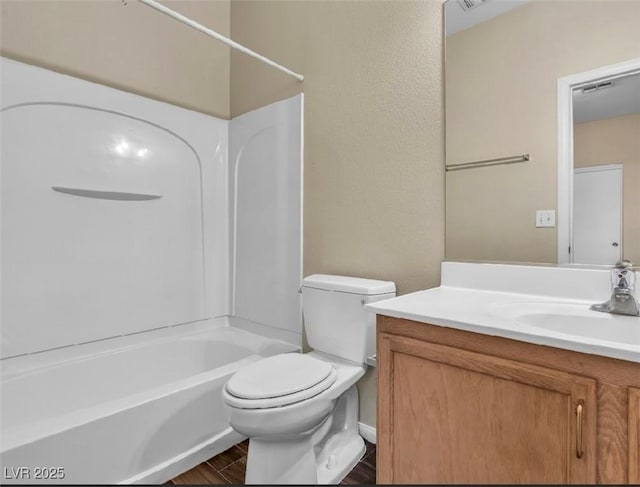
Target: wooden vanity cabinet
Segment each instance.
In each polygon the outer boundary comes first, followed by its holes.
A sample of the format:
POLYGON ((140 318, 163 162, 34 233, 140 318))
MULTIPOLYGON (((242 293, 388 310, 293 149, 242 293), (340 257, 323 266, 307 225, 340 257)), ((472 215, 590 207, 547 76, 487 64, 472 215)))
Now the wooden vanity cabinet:
POLYGON ((640 485, 640 388, 629 387, 628 390, 628 462, 629 460, 628 479, 630 484, 636 484, 640 485))
POLYGON ((635 483, 640 475, 640 364, 558 349, 378 315, 378 376, 377 483, 635 483))

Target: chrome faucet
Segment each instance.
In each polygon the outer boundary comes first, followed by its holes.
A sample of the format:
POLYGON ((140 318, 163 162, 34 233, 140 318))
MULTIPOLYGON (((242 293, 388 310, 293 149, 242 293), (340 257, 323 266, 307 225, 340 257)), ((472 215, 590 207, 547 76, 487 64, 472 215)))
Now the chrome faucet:
POLYGON ((612 293, 610 300, 600 304, 595 304, 590 307, 591 310, 625 315, 640 316, 640 306, 635 297, 635 285, 636 279, 633 264, 627 260, 620 260, 611 271, 612 293))

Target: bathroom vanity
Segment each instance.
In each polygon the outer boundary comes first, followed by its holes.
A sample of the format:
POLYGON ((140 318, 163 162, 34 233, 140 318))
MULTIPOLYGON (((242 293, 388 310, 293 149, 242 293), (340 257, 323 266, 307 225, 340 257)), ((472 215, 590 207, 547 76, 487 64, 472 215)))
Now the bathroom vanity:
POLYGON ((455 263, 443 263, 441 287, 403 296, 367 306, 377 313, 378 412, 377 439, 377 482, 385 483, 640 483, 640 319, 588 311, 589 302, 601 302, 609 296, 607 270, 455 263))

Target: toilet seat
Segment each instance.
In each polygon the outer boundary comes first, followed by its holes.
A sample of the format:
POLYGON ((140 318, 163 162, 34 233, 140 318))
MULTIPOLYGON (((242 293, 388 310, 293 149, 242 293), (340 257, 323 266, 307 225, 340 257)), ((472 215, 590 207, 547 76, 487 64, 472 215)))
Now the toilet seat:
POLYGON ((237 372, 228 382, 225 387, 225 400, 230 406, 245 409, 260 409, 284 406, 305 400, 318 394, 329 388, 335 382, 337 375, 334 366, 330 363, 302 354, 291 353, 272 356, 259 361, 237 372))

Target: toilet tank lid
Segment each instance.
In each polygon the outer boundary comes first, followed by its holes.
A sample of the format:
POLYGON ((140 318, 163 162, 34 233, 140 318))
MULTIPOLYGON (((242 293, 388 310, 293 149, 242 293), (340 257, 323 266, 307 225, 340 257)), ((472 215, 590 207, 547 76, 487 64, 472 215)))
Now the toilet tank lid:
POLYGON ((395 282, 343 276, 320 274, 314 274, 303 279, 302 288, 310 288, 364 295, 373 295, 395 293, 396 289, 395 282))

